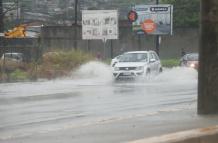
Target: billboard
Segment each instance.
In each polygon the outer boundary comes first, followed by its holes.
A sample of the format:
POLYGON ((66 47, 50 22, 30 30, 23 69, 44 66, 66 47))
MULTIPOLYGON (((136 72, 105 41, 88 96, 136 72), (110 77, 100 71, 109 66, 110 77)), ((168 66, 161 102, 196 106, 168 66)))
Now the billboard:
POLYGON ((82 39, 86 40, 99 39, 105 40, 110 39, 118 39, 118 11, 116 10, 83 10, 82 13, 82 39))
POLYGON ((165 4, 162 4, 158 5, 136 5, 132 7, 132 11, 135 11, 137 15, 137 19, 134 21, 132 23, 133 30, 137 32, 139 34, 145 34, 143 33, 154 35, 164 35, 171 34, 172 36, 173 28, 172 30, 173 24, 173 6, 171 5, 165 4))

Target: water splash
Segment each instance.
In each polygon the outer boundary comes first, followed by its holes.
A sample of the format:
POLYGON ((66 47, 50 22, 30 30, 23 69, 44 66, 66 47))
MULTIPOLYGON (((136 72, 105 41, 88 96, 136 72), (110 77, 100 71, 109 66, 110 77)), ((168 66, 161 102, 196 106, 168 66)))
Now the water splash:
POLYGON ((90 62, 85 64, 80 67, 79 69, 72 73, 72 77, 78 79, 94 79, 100 81, 107 81, 109 82, 113 80, 111 68, 110 66, 106 64, 99 61, 92 61, 90 62))
POLYGON ((195 69, 182 67, 173 67, 175 68, 165 69, 164 70, 164 71, 153 79, 156 81, 163 82, 183 82, 187 81, 185 82, 192 81, 197 81, 198 76, 198 72, 195 69))

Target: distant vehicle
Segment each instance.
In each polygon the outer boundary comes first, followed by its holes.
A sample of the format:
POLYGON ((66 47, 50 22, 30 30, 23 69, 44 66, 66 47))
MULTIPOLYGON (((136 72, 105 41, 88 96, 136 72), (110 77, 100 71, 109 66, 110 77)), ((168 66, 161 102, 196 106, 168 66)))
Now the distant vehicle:
POLYGON ((116 79, 129 78, 133 78, 141 76, 144 77, 151 73, 158 73, 162 72, 162 68, 160 60, 157 54, 153 51, 133 51, 131 52, 127 52, 122 55, 119 59, 119 63, 118 61, 113 67, 113 75, 115 78, 116 79))
POLYGON ((24 57, 22 53, 4 53, 1 58, 0 61, 1 68, 3 68, 3 65, 5 69, 8 70, 12 70, 18 68, 23 68, 24 66, 24 57))
POLYGON ((185 67, 190 67, 198 70, 199 60, 198 61, 199 57, 198 53, 188 53, 190 54, 185 54, 180 60, 180 66, 185 67))
POLYGON ((4 33, 0 33, 0 37, 4 37, 4 33))
POLYGON ((21 53, 4 53, 1 58, 3 61, 3 59, 8 60, 19 62, 23 62, 23 54, 21 53))
POLYGON ((118 64, 120 57, 121 59, 122 55, 119 55, 115 57, 111 60, 111 67, 114 67, 117 62, 118 64))

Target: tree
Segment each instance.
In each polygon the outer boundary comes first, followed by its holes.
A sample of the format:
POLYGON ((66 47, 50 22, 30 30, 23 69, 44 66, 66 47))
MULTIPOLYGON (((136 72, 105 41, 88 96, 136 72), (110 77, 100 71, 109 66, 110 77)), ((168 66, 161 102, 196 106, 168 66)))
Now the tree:
POLYGON ((199 22, 200 4, 200 0, 161 0, 161 3, 168 4, 172 4, 174 7, 174 12, 173 16, 174 20, 174 26, 177 27, 197 27, 199 26, 199 22))
POLYGON ((0 0, 0 32, 4 32, 4 18, 5 14, 12 10, 18 9, 17 8, 18 1, 16 0, 11 1, 14 2, 12 3, 14 4, 9 7, 4 7, 4 10, 3 7, 3 0, 0 0))
POLYGON ((3 18, 4 17, 3 14, 3 7, 2 0, 0 0, 0 32, 3 32, 4 31, 4 27, 3 18))

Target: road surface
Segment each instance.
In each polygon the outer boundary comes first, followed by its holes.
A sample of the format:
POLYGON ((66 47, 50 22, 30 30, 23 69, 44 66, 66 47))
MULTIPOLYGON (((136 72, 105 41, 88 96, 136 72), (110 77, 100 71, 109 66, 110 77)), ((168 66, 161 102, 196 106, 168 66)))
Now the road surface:
POLYGON ((218 124, 218 117, 214 116, 199 116, 196 114, 197 86, 197 73, 194 69, 178 68, 167 69, 162 73, 149 79, 137 81, 123 81, 115 82, 111 76, 110 68, 106 65, 96 62, 92 62, 82 66, 79 70, 73 73, 71 77, 49 81, 45 81, 18 83, 8 83, 0 84, 0 143, 34 143, 43 142, 47 143, 90 142, 96 143, 109 142, 124 142, 152 136, 200 127, 204 127, 212 125, 218 124))

